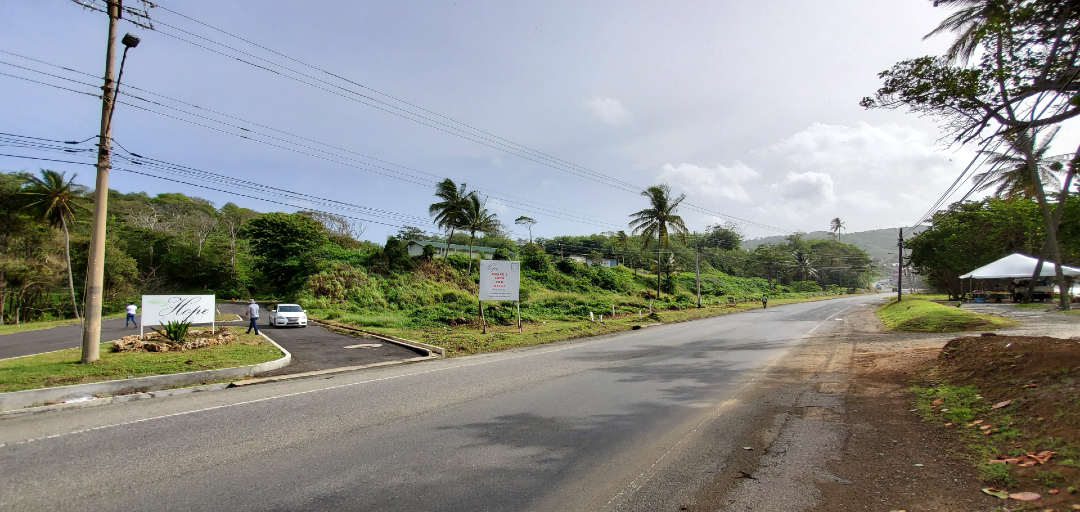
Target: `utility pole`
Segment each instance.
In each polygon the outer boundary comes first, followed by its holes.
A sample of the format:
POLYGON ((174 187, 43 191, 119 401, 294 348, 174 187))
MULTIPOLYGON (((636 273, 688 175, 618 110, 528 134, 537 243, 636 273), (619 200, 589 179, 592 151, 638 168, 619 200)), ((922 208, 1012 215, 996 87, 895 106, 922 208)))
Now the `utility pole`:
POLYGON ((898 302, 902 300, 903 272, 903 231, 901 227, 899 231, 898 245, 899 265, 897 273, 897 289, 898 293, 897 298, 898 302))
POLYGON ((694 234, 695 240, 695 267, 696 277, 697 299, 697 307, 702 308, 701 299, 700 273, 699 260, 700 240, 696 233, 694 234))
POLYGON ((661 237, 658 229, 658 233, 657 268, 657 299, 659 299, 661 295, 661 237))
POLYGON ((82 342, 81 362, 86 363, 96 361, 99 357, 104 269, 108 188, 108 176, 110 164, 111 129, 110 122, 113 106, 114 74, 113 70, 117 23, 120 15, 120 7, 119 0, 107 0, 109 23, 104 84, 102 88, 102 108, 98 149, 97 172, 94 196, 94 206, 88 262, 88 274, 87 293, 85 299, 85 321, 82 342))

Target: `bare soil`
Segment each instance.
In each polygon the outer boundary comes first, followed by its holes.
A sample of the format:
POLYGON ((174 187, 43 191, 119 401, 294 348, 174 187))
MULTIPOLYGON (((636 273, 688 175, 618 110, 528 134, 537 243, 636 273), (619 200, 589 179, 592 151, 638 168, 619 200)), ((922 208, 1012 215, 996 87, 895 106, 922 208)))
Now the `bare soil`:
MULTIPOLYGON (((849 337, 856 347, 841 422, 851 428, 839 455, 825 466, 843 482, 820 484, 822 496, 814 510, 827 511, 867 510, 897 511, 1036 510, 1072 510, 1074 504, 1080 506, 1080 495, 1068 492, 1068 486, 1080 487, 1080 467, 1060 464, 1080 449, 1080 405, 1074 384, 1080 379, 1080 342, 1064 339, 1079 332, 1080 322, 1053 314, 1034 315, 1018 310, 1016 316, 1003 312, 1023 323, 1011 331, 1022 336, 979 336, 931 335, 883 331, 871 309, 848 313, 849 337), (937 384, 974 385, 987 406, 1011 399, 1010 404, 994 412, 1007 410, 1011 423, 994 443, 1003 458, 1030 451, 1059 450, 1048 463, 1022 467, 1009 466, 1013 482, 1008 492, 1033 491, 1043 495, 1038 501, 1028 502, 990 497, 980 490, 991 485, 980 478, 977 464, 988 462, 973 450, 971 440, 981 429, 964 425, 949 425, 936 406, 916 407, 917 397, 911 390, 913 385, 930 386, 937 384)), ((982 442, 998 437, 994 427, 982 442)))

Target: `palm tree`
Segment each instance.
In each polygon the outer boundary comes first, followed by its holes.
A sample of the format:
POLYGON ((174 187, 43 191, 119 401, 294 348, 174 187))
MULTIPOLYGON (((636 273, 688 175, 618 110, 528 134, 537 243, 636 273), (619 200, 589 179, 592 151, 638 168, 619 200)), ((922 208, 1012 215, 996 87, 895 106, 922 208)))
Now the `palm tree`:
POLYGON ((61 228, 65 236, 65 256, 69 281, 69 290, 76 318, 82 320, 75 297, 71 264, 69 223, 74 222, 76 210, 89 211, 81 202, 83 189, 72 182, 78 174, 74 174, 70 180, 65 181, 65 173, 42 169, 40 178, 33 176, 27 177, 27 185, 20 193, 28 198, 27 207, 37 210, 42 220, 47 222, 53 228, 61 228))
POLYGON ((1047 158, 1046 153, 1057 131, 1057 126, 1038 142, 1027 132, 1017 133, 1004 137, 1008 148, 1005 152, 982 151, 987 157, 986 163, 991 166, 990 170, 975 175, 971 178, 976 184, 976 190, 980 191, 996 187, 994 194, 1006 200, 1019 198, 1026 199, 1036 198, 1039 188, 1035 182, 1035 177, 1031 171, 1029 156, 1034 162, 1038 177, 1044 186, 1055 188, 1061 186, 1055 172, 1063 169, 1060 160, 1071 155, 1047 158))
POLYGON ((830 231, 834 232, 838 242, 840 240, 840 230, 844 229, 845 223, 841 221, 839 217, 830 220, 830 231))
POLYGON ((791 273, 801 276, 803 282, 809 278, 815 278, 819 276, 819 271, 813 265, 813 263, 805 252, 801 250, 797 250, 792 253, 793 259, 793 265, 791 269, 791 273))
POLYGON ((440 229, 449 230, 445 255, 448 255, 449 248, 455 228, 459 228, 459 221, 467 199, 466 184, 456 185, 449 177, 437 184, 435 196, 442 200, 429 206, 429 215, 434 217, 435 223, 440 229))
POLYGON ((677 235, 684 240, 688 231, 682 218, 675 213, 679 204, 686 198, 685 193, 672 200, 670 188, 666 183, 649 187, 640 194, 650 199, 651 207, 632 214, 632 219, 629 226, 635 236, 640 231, 643 238, 643 249, 647 248, 653 237, 657 237, 658 245, 657 274, 657 297, 660 297, 660 249, 668 247, 669 231, 677 235))
POLYGON ((935 0, 934 6, 959 7, 960 9, 945 19, 932 31, 924 36, 924 40, 933 36, 947 32, 957 33, 957 38, 947 51, 945 56, 950 60, 959 60, 966 63, 975 52, 982 41, 991 35, 993 28, 1007 23, 1010 16, 1010 7, 1007 2, 1002 2, 998 0, 935 0))
POLYGON ((473 243, 477 232, 488 234, 498 231, 500 224, 495 213, 488 212, 483 201, 474 192, 467 195, 464 202, 464 206, 460 212, 458 227, 470 233, 470 239, 469 244, 470 248, 467 275, 471 275, 471 269, 473 253, 473 243))

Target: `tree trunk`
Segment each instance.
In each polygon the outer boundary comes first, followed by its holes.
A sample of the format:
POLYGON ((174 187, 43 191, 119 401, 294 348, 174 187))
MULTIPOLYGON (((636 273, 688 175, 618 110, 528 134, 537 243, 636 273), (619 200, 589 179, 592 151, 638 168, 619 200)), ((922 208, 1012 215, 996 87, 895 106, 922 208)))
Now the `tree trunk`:
POLYGON ((1049 209, 1041 182, 1038 178, 1037 171, 1033 158, 1029 158, 1029 167, 1035 176, 1036 190, 1041 210, 1049 224, 1047 237, 1044 241, 1035 270, 1021 302, 1026 303, 1030 302, 1035 285, 1040 275, 1044 260, 1048 253, 1052 256, 1055 261, 1056 277, 1060 287, 1059 304, 1062 310, 1069 310, 1071 306, 1068 297, 1068 290, 1060 266, 1060 252, 1058 248, 1056 235, 1064 210, 1069 191, 1078 166, 1080 166, 1080 146, 1069 164, 1069 168, 1052 215, 1047 216, 1049 209), (1050 245, 1053 240, 1053 246, 1050 245))
POLYGON ((70 248, 70 238, 68 229, 65 218, 61 214, 61 222, 65 237, 65 254, 67 270, 69 281, 69 291, 73 306, 73 311, 77 319, 81 321, 81 317, 74 292, 73 278, 71 265, 70 248))
MULTIPOLYGON (((1046 225, 1047 231, 1046 245, 1055 265, 1056 280, 1060 288, 1060 299, 1061 309, 1069 309, 1069 302, 1067 296, 1067 286, 1061 268, 1060 248, 1058 242, 1052 214, 1047 201, 1045 191, 1038 173, 1037 165, 1031 152, 1033 147, 1025 147, 1029 170, 1034 181, 1037 200, 1046 225)), ((1031 137, 1031 144, 1034 145, 1034 137, 1031 137)), ((1035 283, 1031 282, 1028 287, 1033 287, 1035 283)))
POLYGON ((475 232, 471 232, 470 240, 469 247, 470 245, 469 257, 469 261, 467 273, 467 277, 471 277, 471 268, 473 256, 473 244, 474 240, 475 232))
POLYGON ((450 233, 447 239, 445 251, 444 249, 444 260, 449 254, 450 245, 452 242, 452 237, 454 233, 454 229, 455 228, 451 227, 450 233))

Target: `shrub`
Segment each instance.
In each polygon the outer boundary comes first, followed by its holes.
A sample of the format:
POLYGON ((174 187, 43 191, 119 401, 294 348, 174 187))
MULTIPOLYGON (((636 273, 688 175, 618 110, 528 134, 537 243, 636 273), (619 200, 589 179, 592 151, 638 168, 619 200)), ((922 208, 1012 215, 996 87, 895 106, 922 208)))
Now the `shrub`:
POLYGON ((187 334, 191 324, 190 322, 175 321, 171 321, 162 325, 161 329, 151 327, 156 332, 168 340, 173 343, 182 343, 187 334))
POLYGON ((661 289, 664 293, 673 294, 678 291, 678 286, 677 279, 673 274, 668 274, 662 279, 661 284, 661 289))

